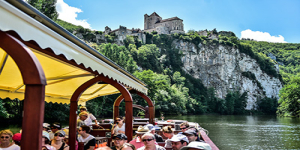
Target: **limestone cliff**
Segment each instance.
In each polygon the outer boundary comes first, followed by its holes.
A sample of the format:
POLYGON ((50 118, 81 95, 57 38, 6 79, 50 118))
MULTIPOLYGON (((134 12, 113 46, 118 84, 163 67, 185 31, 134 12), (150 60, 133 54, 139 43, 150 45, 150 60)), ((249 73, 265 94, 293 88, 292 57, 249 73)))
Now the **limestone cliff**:
MULTIPOLYGON (((248 94, 247 106, 246 109, 250 110, 255 108, 256 101, 258 97, 264 97, 266 96, 271 98, 273 97, 278 99, 279 91, 283 85, 279 79, 268 75, 260 68, 258 63, 247 55, 243 53, 240 53, 238 49, 233 47, 220 45, 206 45, 200 44, 196 46, 195 44, 187 42, 183 42, 182 40, 173 40, 173 46, 178 49, 180 49, 183 53, 182 61, 184 65, 182 69, 194 77, 202 80, 203 84, 207 87, 211 87, 215 88, 216 92, 216 96, 220 98, 225 98, 226 94, 230 91, 235 91, 239 89, 240 93, 247 92, 248 94), (257 81, 254 81, 242 75, 243 72, 250 72, 255 75, 257 81)), ((277 71, 280 69, 276 66, 277 71)))

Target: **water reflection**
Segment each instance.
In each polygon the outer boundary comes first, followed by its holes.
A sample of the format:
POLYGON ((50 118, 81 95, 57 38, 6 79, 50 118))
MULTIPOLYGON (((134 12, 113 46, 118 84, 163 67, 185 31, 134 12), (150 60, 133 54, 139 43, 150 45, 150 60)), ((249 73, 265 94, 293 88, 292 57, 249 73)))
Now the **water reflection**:
POLYGON ((194 115, 192 116, 169 116, 165 119, 180 119, 187 120, 193 122, 197 122, 203 127, 209 131, 209 136, 217 146, 221 149, 287 149, 300 149, 300 118, 284 118, 273 116, 237 116, 203 115, 194 115))

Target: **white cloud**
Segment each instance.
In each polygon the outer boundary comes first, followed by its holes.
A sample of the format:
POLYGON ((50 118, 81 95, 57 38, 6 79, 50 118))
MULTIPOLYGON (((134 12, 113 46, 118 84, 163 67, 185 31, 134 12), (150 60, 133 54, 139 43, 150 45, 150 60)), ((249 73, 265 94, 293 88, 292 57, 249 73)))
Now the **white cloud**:
POLYGON ((258 41, 264 41, 278 43, 286 43, 288 42, 284 41, 284 37, 282 35, 276 36, 271 36, 268 32, 254 31, 253 31, 249 29, 242 31, 241 34, 241 38, 247 38, 252 39, 258 41))
POLYGON ((62 0, 57 0, 56 9, 58 13, 59 14, 58 19, 60 19, 73 24, 76 25, 80 25, 84 27, 85 28, 90 28, 91 30, 90 24, 85 20, 80 20, 76 19, 77 17, 77 13, 79 13, 84 12, 80 9, 75 7, 70 6, 67 4, 62 0))

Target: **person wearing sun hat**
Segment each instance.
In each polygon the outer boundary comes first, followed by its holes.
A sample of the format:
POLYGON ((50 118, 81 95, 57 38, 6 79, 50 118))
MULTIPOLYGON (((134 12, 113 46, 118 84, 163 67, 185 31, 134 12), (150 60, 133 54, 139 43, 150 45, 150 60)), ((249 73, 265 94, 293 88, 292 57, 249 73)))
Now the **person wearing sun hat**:
POLYGON ((175 150, 180 150, 183 146, 187 146, 189 142, 187 137, 185 135, 181 134, 176 134, 178 135, 174 135, 170 140, 172 143, 172 149, 175 150))
POLYGON ((17 133, 13 135, 12 139, 16 145, 21 146, 21 142, 20 144, 21 140, 21 133, 17 133))
POLYGON ((188 144, 188 145, 181 148, 181 150, 189 150, 192 149, 190 150, 194 149, 207 150, 211 150, 211 146, 208 144, 203 142, 195 141, 188 144))
POLYGON ((69 146, 64 142, 64 139, 66 134, 63 130, 60 130, 56 131, 54 135, 54 139, 51 141, 50 145, 54 146, 57 150, 69 150, 69 146))
POLYGON ((149 132, 149 128, 146 126, 139 126, 136 132, 136 137, 131 141, 129 143, 135 146, 136 150, 137 149, 144 146, 144 144, 141 139, 143 138, 141 138, 145 133, 149 132))
POLYGON ((120 150, 120 149, 123 145, 123 144, 127 142, 127 136, 124 134, 118 134, 114 136, 113 135, 113 139, 112 137, 114 144, 114 146, 113 147, 109 147, 113 150, 120 150))
POLYGON ((43 131, 42 134, 42 148, 46 148, 48 150, 56 150, 56 148, 50 145, 50 140, 49 133, 45 131, 43 131))
POLYGON ((156 142, 164 142, 163 138, 161 137, 163 136, 158 135, 160 134, 155 133, 156 129, 161 129, 159 127, 157 128, 158 127, 151 125, 153 124, 147 124, 149 125, 145 125, 149 128, 150 131, 149 132, 153 134, 155 136, 156 142))

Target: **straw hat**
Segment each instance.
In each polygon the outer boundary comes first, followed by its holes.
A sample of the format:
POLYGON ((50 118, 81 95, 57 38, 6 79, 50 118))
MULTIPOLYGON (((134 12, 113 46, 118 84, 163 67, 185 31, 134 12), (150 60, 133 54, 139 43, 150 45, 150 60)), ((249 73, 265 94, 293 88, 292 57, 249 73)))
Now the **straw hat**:
POLYGON ((139 126, 137 131, 135 132, 138 134, 144 134, 148 132, 149 130, 150 129, 146 126, 139 126))

